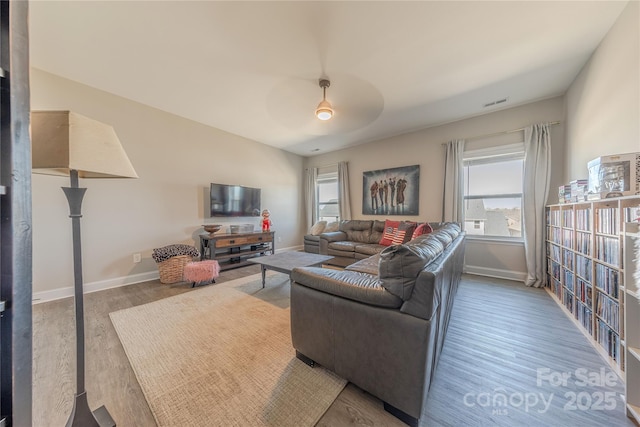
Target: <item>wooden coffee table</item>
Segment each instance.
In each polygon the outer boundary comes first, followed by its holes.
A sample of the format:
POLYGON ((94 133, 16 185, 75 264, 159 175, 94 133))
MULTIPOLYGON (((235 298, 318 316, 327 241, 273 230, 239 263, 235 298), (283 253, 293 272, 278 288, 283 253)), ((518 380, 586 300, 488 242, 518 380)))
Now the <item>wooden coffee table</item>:
POLYGON ((335 257, 332 256, 320 255, 311 253, 291 251, 277 253, 276 254, 252 258, 246 261, 261 265, 262 283, 262 287, 265 288, 266 269, 289 274, 295 267, 300 267, 321 266, 321 264, 335 257))

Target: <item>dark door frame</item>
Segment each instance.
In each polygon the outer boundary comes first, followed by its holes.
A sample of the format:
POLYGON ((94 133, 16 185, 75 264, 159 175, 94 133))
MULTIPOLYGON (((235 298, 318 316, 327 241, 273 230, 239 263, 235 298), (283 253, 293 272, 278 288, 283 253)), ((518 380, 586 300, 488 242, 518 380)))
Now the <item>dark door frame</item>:
POLYGON ((0 5, 0 302, 0 308, 5 304, 0 319, 0 426, 32 426, 32 233, 30 113, 28 16, 28 2, 1 0, 0 5))

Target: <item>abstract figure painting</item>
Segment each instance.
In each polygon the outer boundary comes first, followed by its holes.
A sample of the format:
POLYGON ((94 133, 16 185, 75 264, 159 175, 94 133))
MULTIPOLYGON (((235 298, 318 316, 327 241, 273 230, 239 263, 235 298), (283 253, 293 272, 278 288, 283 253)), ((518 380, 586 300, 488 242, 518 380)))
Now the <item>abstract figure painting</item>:
POLYGON ((363 215, 419 215, 419 165, 371 171, 363 172, 363 202, 362 211, 363 215))

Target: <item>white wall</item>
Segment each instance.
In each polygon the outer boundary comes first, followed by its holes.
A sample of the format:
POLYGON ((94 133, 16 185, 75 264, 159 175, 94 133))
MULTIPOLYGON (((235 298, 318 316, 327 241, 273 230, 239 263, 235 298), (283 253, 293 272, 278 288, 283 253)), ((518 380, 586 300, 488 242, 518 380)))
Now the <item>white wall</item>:
MULTIPOLYGON (((440 221, 442 216, 443 177, 444 173, 444 143, 451 139, 468 138, 521 128, 536 123, 559 121, 563 123, 551 127, 552 149, 552 189, 558 187, 562 181, 564 140, 563 119, 563 97, 556 97, 475 117, 339 151, 316 156, 306 159, 305 167, 321 166, 344 160, 349 161, 349 166, 352 215, 354 219, 384 219, 384 217, 362 215, 362 175, 365 171, 420 164, 420 197, 419 216, 406 217, 405 219, 417 221, 440 221)), ((518 279, 522 279, 526 269, 522 244, 467 240, 466 263, 468 271, 518 279)), ((493 144, 504 144, 523 140, 522 131, 500 137, 479 139, 469 142, 469 148, 479 148, 493 144)), ((551 190, 549 200, 552 204, 557 202, 557 191, 551 190)))
MULTIPOLYGON (((157 267, 150 256, 153 248, 175 243, 184 243, 200 246, 198 237, 203 223, 254 223, 258 227, 260 218, 222 219, 205 217, 208 187, 211 182, 237 184, 262 188, 262 207, 270 209, 276 233, 276 248, 300 246, 303 217, 301 210, 302 168, 303 161, 301 157, 110 94, 34 69, 31 74, 31 106, 33 110, 55 110, 68 109, 112 125, 141 179, 80 180, 80 185, 88 188, 83 204, 82 236, 85 288, 89 291, 157 277, 157 267), (133 264, 133 253, 142 253, 142 263, 133 264)), ((34 298, 48 299, 70 295, 73 284, 72 270, 71 223, 66 199, 59 187, 68 185, 68 179, 33 174, 33 284, 34 298)))
POLYGON ((566 95, 566 165, 564 179, 567 183, 574 179, 587 178, 587 162, 600 156, 636 152, 640 152, 640 6, 638 1, 630 1, 618 19, 591 58, 570 87, 566 95))

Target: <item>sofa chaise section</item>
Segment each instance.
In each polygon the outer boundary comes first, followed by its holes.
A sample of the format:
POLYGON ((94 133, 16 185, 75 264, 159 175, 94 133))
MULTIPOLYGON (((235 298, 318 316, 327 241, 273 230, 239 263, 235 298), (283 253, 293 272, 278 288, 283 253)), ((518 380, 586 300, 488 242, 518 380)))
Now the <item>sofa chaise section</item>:
POLYGON ((341 271, 311 267, 294 269, 292 273, 291 300, 291 325, 293 346, 301 360, 320 364, 384 401, 386 409, 410 425, 417 425, 431 384, 442 347, 455 295, 462 271, 464 251, 464 234, 456 223, 430 234, 422 236, 402 245, 390 246, 378 254, 355 263, 341 271))

